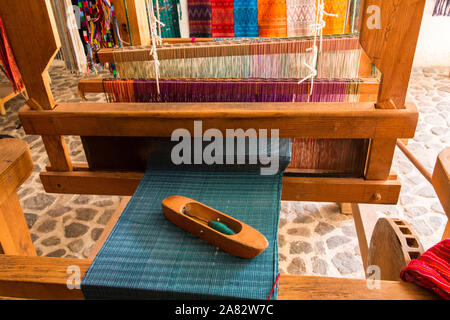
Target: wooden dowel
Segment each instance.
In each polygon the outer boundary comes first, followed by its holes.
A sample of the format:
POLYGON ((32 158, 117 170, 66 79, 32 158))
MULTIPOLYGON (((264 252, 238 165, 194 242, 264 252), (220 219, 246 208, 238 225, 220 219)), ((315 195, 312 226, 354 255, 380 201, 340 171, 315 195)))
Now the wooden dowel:
POLYGON ((432 183, 432 176, 431 174, 422 164, 407 148, 400 140, 397 140, 397 143, 396 143, 399 148, 404 154, 413 164, 427 180, 431 183, 432 183))

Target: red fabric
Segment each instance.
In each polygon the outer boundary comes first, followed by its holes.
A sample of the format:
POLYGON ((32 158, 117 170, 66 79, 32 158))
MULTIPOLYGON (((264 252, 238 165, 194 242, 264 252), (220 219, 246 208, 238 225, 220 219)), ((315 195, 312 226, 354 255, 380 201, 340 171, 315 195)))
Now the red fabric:
POLYGON ((212 34, 214 38, 233 38, 235 34, 234 33, 234 0, 211 0, 212 16, 212 34))
POLYGON ((0 16, 0 61, 3 68, 6 74, 12 85, 14 91, 18 92, 22 90, 24 86, 19 70, 17 66, 11 49, 9 44, 4 26, 0 16))
POLYGON ((404 281, 411 282, 430 290, 447 300, 450 300, 450 238, 449 238, 436 245, 428 250, 417 259, 412 260, 407 267, 402 270, 400 276, 404 281))

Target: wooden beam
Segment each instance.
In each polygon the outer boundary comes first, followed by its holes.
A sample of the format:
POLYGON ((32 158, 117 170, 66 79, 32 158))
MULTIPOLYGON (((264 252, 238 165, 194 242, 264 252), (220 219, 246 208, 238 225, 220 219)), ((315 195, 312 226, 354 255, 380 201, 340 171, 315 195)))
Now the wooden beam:
POLYGON ((27 134, 48 135, 113 136, 139 136, 170 137, 175 129, 185 128, 193 134, 194 120, 202 120, 203 130, 214 128, 225 134, 227 129, 234 128, 251 129, 279 129, 279 137, 304 138, 410 138, 414 136, 419 114, 414 104, 408 104, 405 110, 378 110, 370 103, 206 103, 82 103, 61 103, 54 110, 37 112, 26 106, 20 110, 19 117, 27 134))
MULTIPOLYGON (((396 204, 398 199, 401 186, 399 182, 395 180, 381 181, 367 181, 363 179, 349 178, 313 178, 284 176, 283 180, 283 185, 282 200, 291 201, 315 201, 338 202, 370 203, 381 204, 396 204)), ((41 172, 40 177, 46 191, 50 193, 77 194, 116 195, 122 195, 129 196, 133 195, 142 178, 145 173, 139 172, 118 172, 96 171, 78 170, 76 169, 72 172, 41 172)))
MULTIPOLYGON (((92 260, 60 258, 36 257, 21 257, 0 255, 0 296, 27 299, 54 299, 58 300, 67 299, 80 300, 85 298, 79 289, 70 290, 67 286, 68 277, 70 276, 69 267, 79 267, 81 279, 92 264, 92 260)), ((380 289, 368 290, 366 279, 351 279, 286 275, 282 274, 280 278, 278 300, 317 300, 322 299, 339 300, 374 299, 378 300, 399 299, 403 300, 412 299, 438 299, 433 294, 413 284, 396 281, 381 281, 380 289)))
POLYGON ((145 0, 121 0, 117 0, 113 1, 115 14, 119 25, 121 37, 125 42, 138 46, 143 45, 151 45, 151 39, 146 8, 145 0), (131 39, 130 40, 130 34, 131 32, 131 39), (129 26, 127 25, 129 20, 129 26))
MULTIPOLYGON (((379 86, 379 80, 371 78, 364 78, 359 85, 359 90, 360 102, 375 102, 378 94, 379 86)), ((105 88, 103 85, 103 79, 97 78, 92 78, 88 79, 83 79, 79 81, 78 86, 78 91, 81 97, 84 98, 86 93, 101 93, 105 92, 105 88)), ((113 93, 112 92, 107 93, 113 93)))
POLYGON ((423 14, 425 4, 425 0, 366 0, 362 7, 363 22, 361 26, 360 42, 365 51, 373 62, 382 73, 382 80, 377 105, 382 108, 404 108, 406 96, 423 14))
POLYGON ((12 0, 2 0, 2 4, 0 7, 0 15, 3 20, 10 44, 30 100, 28 102, 29 106, 34 109, 52 109, 55 104, 50 88, 47 73, 49 66, 61 45, 51 5, 49 0, 26 0, 22 1, 12 0))
POLYGON ((308 276, 280 275, 278 299, 281 300, 421 300, 438 299, 433 294, 413 284, 397 281, 380 281, 380 289, 368 289, 367 281, 362 279, 351 279, 308 276))

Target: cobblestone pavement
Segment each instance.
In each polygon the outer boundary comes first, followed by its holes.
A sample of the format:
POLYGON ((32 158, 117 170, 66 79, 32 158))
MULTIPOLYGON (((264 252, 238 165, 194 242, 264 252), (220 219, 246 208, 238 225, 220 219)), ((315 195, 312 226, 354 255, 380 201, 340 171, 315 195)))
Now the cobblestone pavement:
MULTIPOLYGON (((120 201, 119 197, 46 194, 39 179, 39 172, 45 170, 48 159, 40 137, 25 135, 18 119, 17 112, 24 102, 23 98, 18 97, 7 104, 7 116, 0 116, 0 134, 7 134, 28 142, 35 165, 33 174, 19 190, 19 196, 38 255, 48 256, 85 258, 102 231, 120 201)), ((338 204, 331 203, 283 202, 280 220, 279 245, 280 268, 282 273, 362 278, 364 274, 356 233, 352 217, 341 213, 338 204)), ((450 87, 449 68, 425 69, 413 70, 408 99, 417 103, 420 114, 420 118, 416 136, 409 144, 408 148, 432 171, 438 153, 450 144, 450 87)), ((437 243, 442 235, 447 218, 432 188, 400 151, 396 150, 393 167, 403 185, 399 202, 397 206, 376 206, 377 215, 402 218, 411 223, 425 248, 437 243)), ((56 101, 80 102, 76 87, 78 81, 82 76, 68 73, 60 62, 56 61, 50 69, 51 85, 56 101)), ((66 137, 73 162, 84 162, 85 158, 80 139, 76 137, 66 137)), ((104 94, 92 94, 87 96, 90 101, 104 101, 104 94)))

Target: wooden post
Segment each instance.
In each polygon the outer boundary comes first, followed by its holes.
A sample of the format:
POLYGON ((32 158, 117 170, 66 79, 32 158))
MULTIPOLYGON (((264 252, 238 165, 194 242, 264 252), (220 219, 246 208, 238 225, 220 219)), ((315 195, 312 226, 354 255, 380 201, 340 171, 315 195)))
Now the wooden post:
POLYGON ((42 139, 44 144, 50 161, 51 167, 51 171, 56 171, 61 172, 72 171, 73 167, 69 156, 67 146, 65 140, 63 136, 55 135, 42 135, 42 139))
POLYGON ((406 96, 420 28, 425 4, 425 0, 365 0, 362 7, 362 21, 360 39, 361 44, 367 54, 382 73, 382 80, 377 103, 378 108, 404 108, 406 96))
POLYGON ((0 15, 3 19, 8 38, 29 97, 28 105, 33 109, 52 109, 55 105, 48 81, 47 74, 48 68, 57 52, 60 47, 60 41, 58 33, 56 31, 56 25, 51 7, 50 0, 2 0, 0 7, 0 15))
POLYGON ((13 139, 1 139, 0 142, 0 243, 4 254, 13 255, 18 255, 35 256, 36 254, 20 204, 16 191, 19 186, 29 177, 33 169, 33 164, 28 146, 24 141, 13 139))
POLYGON ((145 0, 115 0, 113 1, 116 17, 118 22, 122 40, 135 46, 144 45, 151 45, 151 40, 150 33, 147 14, 145 0), (128 19, 126 18, 128 13, 128 19), (131 40, 130 37, 130 32, 131 34, 131 40))
POLYGON ((369 180, 385 180, 389 178, 394 153, 396 145, 396 139, 389 138, 385 139, 382 138, 372 139, 366 167, 365 179, 369 180))

